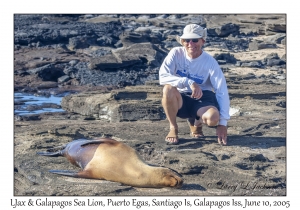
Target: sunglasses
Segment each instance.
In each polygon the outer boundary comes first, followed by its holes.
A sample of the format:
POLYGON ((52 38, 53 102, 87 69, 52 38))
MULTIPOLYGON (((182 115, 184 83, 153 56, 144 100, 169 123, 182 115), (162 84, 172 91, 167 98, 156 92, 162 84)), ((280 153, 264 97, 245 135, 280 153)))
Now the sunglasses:
POLYGON ((189 43, 191 41, 194 43, 196 43, 200 40, 198 39, 183 39, 184 42, 189 43))

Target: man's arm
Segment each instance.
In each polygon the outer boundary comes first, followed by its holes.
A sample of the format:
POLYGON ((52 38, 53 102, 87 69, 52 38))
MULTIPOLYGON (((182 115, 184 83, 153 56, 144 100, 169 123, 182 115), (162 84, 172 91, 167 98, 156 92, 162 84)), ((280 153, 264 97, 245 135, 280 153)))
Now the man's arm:
POLYGON ((210 76, 210 80, 213 86, 220 109, 220 116, 219 125, 227 126, 227 122, 230 118, 229 111, 230 107, 230 103, 228 91, 225 77, 221 69, 217 63, 216 61, 216 65, 214 70, 210 76))
POLYGON ((229 112, 230 108, 230 103, 228 91, 226 82, 225 77, 221 69, 218 64, 216 64, 216 68, 210 78, 215 91, 217 100, 220 108, 220 116, 219 125, 218 125, 216 130, 216 134, 218 138, 218 143, 226 145, 227 143, 227 122, 230 118, 229 112))
POLYGON ((164 60, 160 68, 159 73, 159 80, 161 85, 169 84, 174 87, 183 88, 190 86, 194 83, 194 81, 183 76, 176 75, 177 68, 176 63, 176 61, 179 62, 179 59, 184 59, 184 55, 174 49, 172 49, 164 60))

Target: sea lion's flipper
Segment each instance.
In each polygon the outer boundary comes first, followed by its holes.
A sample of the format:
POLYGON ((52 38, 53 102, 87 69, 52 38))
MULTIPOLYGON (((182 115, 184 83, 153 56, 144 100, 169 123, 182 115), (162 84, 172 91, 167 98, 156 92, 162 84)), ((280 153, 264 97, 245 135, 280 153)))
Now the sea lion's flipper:
POLYGON ((58 151, 56 152, 37 152, 38 155, 46 156, 55 157, 63 156, 62 151, 58 151))
POLYGON ((67 144, 59 146, 55 147, 49 148, 46 150, 49 152, 60 150, 62 150, 66 148, 67 144))
POLYGON ((74 177, 78 177, 78 171, 63 170, 49 170, 49 172, 56 174, 67 176, 74 177))
POLYGON ((44 152, 37 152, 38 155, 47 156, 54 157, 63 156, 63 150, 66 148, 67 144, 64 145, 56 147, 49 148, 44 152))
POLYGON ((82 171, 78 171, 62 170, 49 170, 49 172, 60 175, 72 177, 79 178, 93 178, 89 172, 84 170, 82 171))
POLYGON ((110 139, 96 139, 94 140, 87 140, 82 143, 81 146, 85 146, 91 144, 98 144, 110 142, 116 142, 116 140, 110 139))

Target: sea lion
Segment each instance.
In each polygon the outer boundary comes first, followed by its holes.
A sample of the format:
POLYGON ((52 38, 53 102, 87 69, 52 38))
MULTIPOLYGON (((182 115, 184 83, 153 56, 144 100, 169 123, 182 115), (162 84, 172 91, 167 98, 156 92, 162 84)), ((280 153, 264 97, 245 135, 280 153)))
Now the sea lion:
POLYGON ((61 147, 51 149, 46 152, 38 152, 39 155, 55 157, 62 156, 66 157, 72 164, 83 169, 77 172, 65 170, 50 170, 51 173, 74 177, 96 179, 103 179, 122 183, 128 185, 138 187, 151 187, 155 188, 170 187, 174 187, 178 188, 182 186, 183 182, 182 176, 174 170, 163 167, 151 166, 143 161, 134 149, 125 144, 112 139, 104 138, 93 140, 80 139, 75 140, 61 147))

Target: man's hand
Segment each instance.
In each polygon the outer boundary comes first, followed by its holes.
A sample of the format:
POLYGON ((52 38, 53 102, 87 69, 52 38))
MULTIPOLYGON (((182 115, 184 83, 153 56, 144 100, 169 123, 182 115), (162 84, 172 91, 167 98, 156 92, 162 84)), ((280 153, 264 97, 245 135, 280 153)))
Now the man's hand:
POLYGON ((203 94, 201 89, 197 83, 195 82, 189 87, 191 87, 192 93, 191 97, 194 98, 199 99, 201 98, 203 94))
POLYGON ((223 144, 226 145, 227 143, 227 127, 223 125, 218 125, 216 131, 216 135, 218 136, 218 140, 219 144, 223 144))

